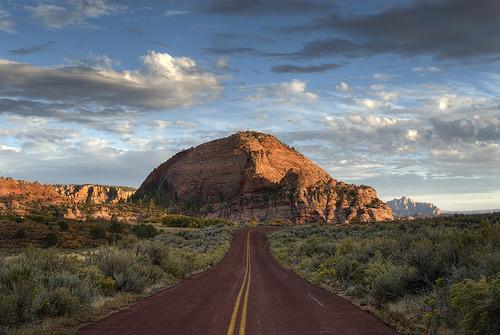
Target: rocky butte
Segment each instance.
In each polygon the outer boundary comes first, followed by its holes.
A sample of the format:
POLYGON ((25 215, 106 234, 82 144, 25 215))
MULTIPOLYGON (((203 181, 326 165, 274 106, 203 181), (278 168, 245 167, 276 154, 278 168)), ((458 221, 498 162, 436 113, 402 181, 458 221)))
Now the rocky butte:
POLYGON ((133 197, 135 201, 152 202, 182 213, 239 220, 275 221, 301 223, 321 222, 347 224, 345 223, 389 220, 393 219, 392 211, 386 204, 377 198, 376 192, 372 187, 348 184, 334 179, 317 165, 294 149, 282 143, 274 136, 256 132, 245 131, 234 134, 228 137, 211 141, 178 153, 152 171, 142 184, 133 197))
POLYGON ((86 184, 81 185, 68 184, 64 185, 54 185, 55 190, 64 197, 76 203, 97 204, 111 203, 126 202, 135 193, 135 189, 126 187, 116 186, 110 186, 86 184))
POLYGON ((133 188, 117 186, 94 185, 90 184, 82 185, 57 185, 41 184, 38 182, 31 182, 9 178, 0 177, 0 215, 14 214, 17 215, 25 215, 36 212, 55 206, 67 209, 65 217, 75 219, 82 219, 85 215, 79 211, 78 205, 104 205, 100 207, 96 206, 94 209, 96 217, 106 218, 112 214, 106 213, 105 205, 128 201, 135 191, 133 188))
POLYGON ((387 204, 392 210, 394 214, 399 217, 430 217, 442 215, 444 214, 444 211, 439 208, 432 203, 420 202, 416 202, 410 198, 404 196, 399 199, 394 199, 387 202, 387 204))

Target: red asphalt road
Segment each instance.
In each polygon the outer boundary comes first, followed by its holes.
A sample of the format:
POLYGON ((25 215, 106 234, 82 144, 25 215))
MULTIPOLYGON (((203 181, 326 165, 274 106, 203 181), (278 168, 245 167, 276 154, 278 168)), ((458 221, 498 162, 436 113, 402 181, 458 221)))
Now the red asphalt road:
POLYGON ((228 254, 216 267, 198 276, 186 280, 174 287, 142 300, 128 308, 81 328, 78 334, 87 335, 121 335, 170 334, 174 335, 191 334, 240 334, 288 335, 295 334, 336 334, 340 335, 363 334, 369 335, 373 334, 390 335, 398 333, 373 316, 339 297, 311 284, 282 267, 274 261, 266 245, 264 234, 270 228, 255 228, 250 232, 246 230, 238 231, 235 235, 228 254))

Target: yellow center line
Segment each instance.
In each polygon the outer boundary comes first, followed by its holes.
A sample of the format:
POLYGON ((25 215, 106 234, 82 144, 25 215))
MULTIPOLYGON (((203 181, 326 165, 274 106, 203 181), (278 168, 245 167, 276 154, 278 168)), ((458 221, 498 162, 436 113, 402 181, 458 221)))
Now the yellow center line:
MULTIPOLYGON (((242 312, 241 320, 240 322, 239 335, 245 335, 246 331, 247 313, 248 301, 249 295, 249 291, 251 279, 251 260, 250 247, 248 242, 248 248, 247 252, 248 256, 248 277, 247 284, 244 301, 242 312)), ((250 236, 251 230, 249 233, 249 238, 250 236)))
POLYGON ((227 335, 233 335, 235 328, 242 295, 244 290, 246 291, 244 301, 242 321, 240 321, 240 325, 239 334, 245 334, 246 320, 247 310, 248 296, 250 277, 250 235, 251 231, 247 232, 246 255, 246 267, 243 282, 240 288, 235 304, 233 308, 232 315, 229 326, 227 331, 227 335), (242 322, 244 324, 242 327, 242 322), (241 332, 243 328, 243 333, 241 332))

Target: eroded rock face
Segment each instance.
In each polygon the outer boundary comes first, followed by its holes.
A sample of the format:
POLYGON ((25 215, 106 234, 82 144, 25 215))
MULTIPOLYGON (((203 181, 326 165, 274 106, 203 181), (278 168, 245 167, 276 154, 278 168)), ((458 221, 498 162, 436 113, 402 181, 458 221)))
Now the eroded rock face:
POLYGON ((123 187, 98 185, 84 184, 86 185, 55 185, 54 187, 59 194, 68 199, 76 203, 95 204, 126 202, 134 194, 135 190, 131 188, 123 187))
POLYGON ((284 221, 299 223, 317 222, 342 223, 388 220, 393 219, 391 209, 377 198, 376 191, 372 187, 351 185, 337 181, 315 164, 297 151, 282 143, 274 136, 253 132, 240 132, 226 138, 215 140, 181 152, 177 154, 151 172, 134 196, 134 200, 150 201, 151 199, 157 203, 186 213, 226 218, 234 220, 284 221))
POLYGON ((57 185, 41 184, 37 182, 31 182, 0 177, 0 215, 14 214, 17 215, 26 215, 44 210, 55 206, 65 212, 64 217, 72 219, 85 219, 88 217, 103 219, 108 219, 113 215, 105 205, 127 201, 136 190, 126 187, 95 185, 57 185), (84 204, 93 205, 90 214, 81 212, 79 207, 84 204))
POLYGON ((393 211, 394 215, 401 217, 430 217, 442 215, 445 212, 433 204, 424 202, 416 202, 410 198, 404 196, 399 199, 394 199, 387 202, 387 204, 393 211))

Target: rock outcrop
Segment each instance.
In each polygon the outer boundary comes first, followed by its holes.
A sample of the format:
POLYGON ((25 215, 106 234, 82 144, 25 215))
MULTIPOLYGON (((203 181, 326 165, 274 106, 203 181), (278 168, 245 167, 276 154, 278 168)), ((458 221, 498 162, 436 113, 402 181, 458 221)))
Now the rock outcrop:
POLYGON ((26 215, 50 209, 65 212, 64 217, 74 219, 86 219, 87 217, 109 219, 112 215, 107 205, 127 201, 135 192, 134 188, 112 186, 94 185, 57 185, 41 184, 37 182, 31 182, 0 177, 0 215, 12 214, 17 215, 26 215), (89 205, 95 205, 86 212, 82 212, 80 206, 84 204, 89 205))
POLYGON ((318 166, 294 149, 282 143, 275 136, 254 132, 239 132, 231 136, 212 141, 178 153, 152 171, 132 198, 138 201, 153 201, 157 204, 186 213, 214 217, 221 217, 233 220, 281 221, 299 223, 319 222, 336 223, 345 223, 389 220, 393 219, 391 209, 377 197, 375 190, 371 187, 351 185, 336 180, 318 166))
POLYGON ((64 197, 75 203, 96 204, 126 202, 134 194, 135 190, 132 188, 127 187, 109 186, 87 184, 83 185, 76 185, 70 184, 68 185, 54 185, 55 190, 64 197))
POLYGON ((387 202, 387 204, 392 210, 395 216, 402 217, 432 217, 444 214, 445 212, 433 204, 424 202, 417 202, 405 196, 404 196, 399 199, 394 199, 387 202))

